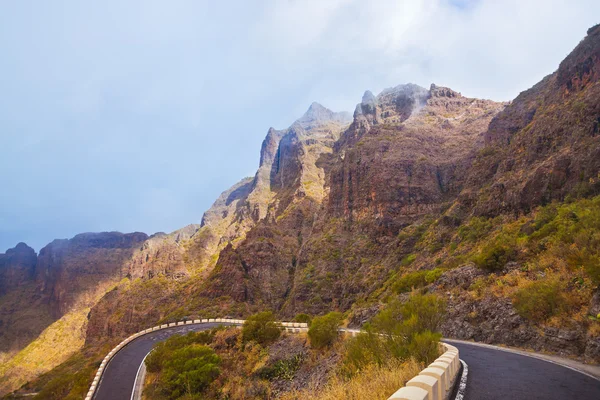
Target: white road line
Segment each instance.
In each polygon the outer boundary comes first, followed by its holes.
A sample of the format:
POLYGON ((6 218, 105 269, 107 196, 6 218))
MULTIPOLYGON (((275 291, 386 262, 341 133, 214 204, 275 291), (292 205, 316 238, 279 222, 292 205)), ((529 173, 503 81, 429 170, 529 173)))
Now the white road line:
POLYGON ((136 391, 137 382, 140 374, 140 371, 142 367, 144 364, 145 360, 147 357, 152 351, 148 352, 142 361, 137 371, 135 381, 134 379, 134 383, 131 396, 131 400, 134 400, 134 396, 136 391))
POLYGON ((455 400, 464 400, 465 395, 466 391, 467 381, 468 369, 468 365, 462 360, 460 360, 463 366, 463 370, 460 381, 455 400))

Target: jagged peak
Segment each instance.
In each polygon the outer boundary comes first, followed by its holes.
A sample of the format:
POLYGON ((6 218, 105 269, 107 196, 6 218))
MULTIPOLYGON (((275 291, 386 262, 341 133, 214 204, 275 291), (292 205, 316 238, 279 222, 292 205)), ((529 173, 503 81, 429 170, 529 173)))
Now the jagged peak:
POLYGON ((462 94, 451 89, 447 87, 439 86, 435 85, 437 84, 432 83, 430 87, 429 94, 430 92, 431 97, 462 97, 462 94))
POLYGON ((380 100, 383 96, 406 94, 420 94, 427 93, 428 90, 416 84, 410 83, 402 84, 393 87, 384 89, 381 93, 377 95, 377 100, 380 100))
MULTIPOLYGON (((7 249, 5 253, 5 254, 18 253, 27 253, 31 252, 35 253, 35 250, 23 242, 18 242, 15 247, 7 249)), ((2 254, 1 252, 0 255, 2 254)))
POLYGON ((347 123, 351 122, 351 117, 349 113, 345 112, 335 112, 325 107, 317 102, 313 102, 309 107, 302 117, 296 120, 294 124, 298 124, 305 129, 309 128, 312 126, 322 123, 330 122, 347 123))
POLYGON ((362 97, 361 102, 363 104, 373 104, 376 102, 376 98, 370 90, 366 90, 362 97))

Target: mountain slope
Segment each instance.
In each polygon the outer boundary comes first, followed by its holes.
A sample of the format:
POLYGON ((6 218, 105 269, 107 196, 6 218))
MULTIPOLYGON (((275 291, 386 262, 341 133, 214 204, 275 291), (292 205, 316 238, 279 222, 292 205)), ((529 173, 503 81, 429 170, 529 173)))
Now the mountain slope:
MULTIPOLYGON (((584 358, 591 362, 600 362, 600 49, 600 25, 590 28, 586 37, 560 65, 558 70, 507 104, 465 97, 451 89, 434 85, 427 89, 409 83, 385 90, 376 96, 366 91, 351 119, 313 102, 306 114, 282 131, 270 128, 262 145, 258 172, 224 192, 205 214, 200 226, 192 225, 167 235, 158 234, 127 249, 109 269, 113 277, 125 277, 92 306, 85 336, 85 354, 92 360, 101 358, 102 347, 147 326, 188 317, 225 315, 242 316, 269 308, 286 319, 301 311, 316 315, 333 310, 346 311, 350 325, 361 326, 390 299, 407 297, 411 290, 437 293, 448 300, 448 315, 442 327, 446 336, 519 346, 584 358)), ((51 311, 62 313, 78 298, 49 277, 42 291, 53 300, 51 311)), ((27 279, 32 274, 26 257, 12 257, 10 279, 27 279)), ((77 287, 84 287, 90 279, 73 276, 77 287)), ((84 277, 87 270, 71 269, 84 277)), ((41 257, 50 266, 52 257, 41 257)))
POLYGON ((88 312, 104 294, 124 277, 124 264, 131 256, 135 248, 139 247, 148 237, 142 233, 123 234, 116 232, 80 234, 69 240, 56 240, 44 247, 37 256, 31 248, 21 243, 0 256, 0 275, 3 294, 0 298, 0 347, 2 363, 0 370, 0 394, 18 387, 28 380, 55 367, 79 350, 84 343, 88 312))

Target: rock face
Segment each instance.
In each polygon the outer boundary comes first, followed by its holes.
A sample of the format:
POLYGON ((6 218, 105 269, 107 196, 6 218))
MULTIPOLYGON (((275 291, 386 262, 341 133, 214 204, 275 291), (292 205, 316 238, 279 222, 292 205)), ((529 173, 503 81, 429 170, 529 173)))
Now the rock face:
POLYGON ((4 295, 10 290, 16 287, 27 284, 33 281, 35 277, 35 269, 37 261, 37 256, 34 250, 24 243, 18 243, 14 248, 7 250, 5 254, 0 254, 0 296, 4 295))
POLYGON ((139 233, 123 234, 116 232, 80 234, 71 239, 56 240, 44 247, 38 255, 26 245, 21 243, 0 256, 0 351, 17 350, 23 347, 51 323, 74 308, 91 307, 111 285, 115 285, 125 276, 124 263, 130 258, 135 248, 139 248, 147 238, 147 234, 139 233))
POLYGON ((600 178, 597 173, 600 168, 600 88, 598 81, 600 66, 600 26, 595 26, 588 31, 588 35, 560 65, 558 70, 530 89, 521 93, 505 110, 493 119, 484 137, 485 146, 471 169, 468 179, 469 183, 460 200, 463 208, 470 209, 474 202, 476 214, 491 216, 509 212, 526 212, 535 206, 555 200, 561 201, 570 193, 591 195, 600 192, 600 178))
MULTIPOLYGON (((222 251, 216 267, 207 284, 207 292, 214 297, 226 296, 234 301, 262 305, 292 315, 300 310, 317 313, 332 307, 347 308, 374 283, 361 279, 360 249, 353 240, 360 234, 370 237, 394 237, 402 227, 428 214, 438 212, 444 203, 452 201, 460 191, 469 164, 491 119, 505 106, 501 103, 466 98, 451 90, 433 85, 429 90, 410 84, 385 90, 376 97, 367 91, 357 107, 351 124, 340 136, 329 134, 326 124, 319 129, 312 122, 311 129, 306 129, 303 121, 313 120, 315 105, 284 134, 270 131, 263 147, 261 158, 270 169, 268 181, 272 196, 268 206, 259 215, 259 220, 238 246, 228 246, 222 251), (276 154, 273 138, 280 138, 276 154), (311 158, 311 145, 317 147, 311 158)), ((383 279, 386 272, 382 270, 379 279, 383 279)), ((373 243, 370 252, 377 253, 373 243)), ((332 113, 317 112, 324 116, 332 113)))

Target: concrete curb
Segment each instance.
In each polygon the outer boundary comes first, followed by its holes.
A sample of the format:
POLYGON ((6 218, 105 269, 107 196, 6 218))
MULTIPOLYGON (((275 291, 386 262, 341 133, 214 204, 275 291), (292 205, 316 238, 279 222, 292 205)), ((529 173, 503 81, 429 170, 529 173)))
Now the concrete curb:
MULTIPOLYGON (((131 342, 139 337, 152 332, 177 326, 181 326, 194 324, 213 323, 224 323, 235 326, 239 326, 244 324, 245 320, 239 319, 219 318, 213 319, 199 319, 182 321, 159 325, 143 330, 132 335, 125 339, 110 351, 103 360, 100 365, 84 400, 92 400, 95 394, 107 365, 117 352, 131 342)), ((308 326, 306 323, 286 322, 278 322, 277 324, 283 328, 288 332, 295 333, 299 333, 308 331, 308 326)))
POLYGON ((388 400, 446 400, 451 396, 456 379, 460 369, 460 365, 459 352, 457 348, 447 343, 440 343, 441 348, 445 351, 439 358, 422 371, 418 375, 407 382, 405 387, 401 388, 388 398, 388 400))

